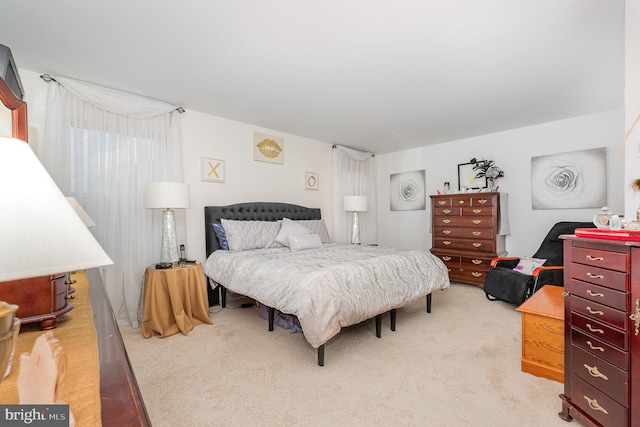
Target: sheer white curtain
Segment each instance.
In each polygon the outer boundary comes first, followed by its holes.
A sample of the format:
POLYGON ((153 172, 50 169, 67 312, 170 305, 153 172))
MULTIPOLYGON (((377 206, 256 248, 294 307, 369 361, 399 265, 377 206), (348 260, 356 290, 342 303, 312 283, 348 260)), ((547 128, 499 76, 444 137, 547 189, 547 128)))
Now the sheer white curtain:
POLYGON ((347 243, 351 241, 352 213, 343 211, 343 196, 355 195, 368 197, 368 211, 359 213, 360 237, 362 244, 377 244, 377 209, 375 175, 375 159, 372 153, 359 151, 344 146, 334 145, 332 159, 333 163, 332 180, 332 239, 337 242, 347 243))
POLYGON ((48 94, 46 132, 43 162, 65 195, 75 197, 97 225, 91 231, 114 262, 112 266, 102 269, 106 288, 117 319, 121 323, 129 322, 134 328, 139 326, 138 311, 145 268, 160 259, 161 237, 161 214, 144 206, 144 190, 146 182, 161 181, 183 182, 180 119, 175 106, 98 86, 63 78, 56 78, 57 83, 51 82, 48 94))

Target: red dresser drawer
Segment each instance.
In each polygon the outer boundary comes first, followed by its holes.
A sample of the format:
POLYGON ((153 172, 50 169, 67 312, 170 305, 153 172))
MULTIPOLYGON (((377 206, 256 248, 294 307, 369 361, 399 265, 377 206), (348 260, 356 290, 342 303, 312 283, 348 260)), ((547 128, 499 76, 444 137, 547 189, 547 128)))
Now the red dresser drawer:
POLYGON ((463 214, 463 215, 476 216, 490 216, 494 214, 493 208, 490 206, 485 207, 481 206, 476 206, 472 207, 468 207, 462 208, 463 214))
POLYGON ((571 338, 572 342, 580 346, 594 354, 612 363, 622 369, 627 371, 629 368, 629 352, 622 351, 616 347, 612 346, 605 342, 586 334, 579 330, 572 328, 571 333, 571 338))
POLYGON ((627 273, 607 269, 571 262, 571 274, 572 278, 590 283, 615 289, 621 291, 627 291, 628 277, 627 273))
POLYGON ((575 375, 572 375, 571 390, 572 402, 580 408, 584 412, 603 426, 624 426, 628 425, 628 408, 620 404, 595 388, 575 375))
POLYGON ((579 296, 586 299, 603 304, 616 309, 628 312, 627 293, 600 286, 590 283, 574 280, 573 279, 564 285, 571 295, 579 296))
POLYGON ((434 227, 433 233, 434 237, 450 238, 454 237, 470 239, 492 239, 494 236, 493 229, 489 228, 467 227, 457 227, 453 226, 445 227, 440 226, 438 227, 434 227))
POLYGON ((628 406, 629 402, 629 377, 628 372, 624 371, 575 345, 572 345, 572 372, 624 406, 628 406))
POLYGON ((444 206, 450 207, 452 206, 452 202, 451 198, 439 198, 441 199, 434 200, 433 203, 433 207, 446 207, 444 206))
POLYGON ((589 335, 593 336, 619 348, 625 351, 629 351, 628 336, 625 331, 614 328, 604 323, 588 318, 582 316, 572 311, 571 316, 571 322, 574 327, 585 332, 589 335))
POLYGON ((491 240, 474 239, 444 238, 437 237, 433 239, 433 244, 435 248, 446 249, 464 250, 469 251, 490 252, 493 248, 493 244, 491 240))
POLYGON ((573 247, 571 253, 571 261, 593 266, 606 268, 624 272, 629 270, 629 258, 626 253, 618 252, 613 252, 595 249, 577 247, 573 247))
POLYGON ((625 312, 611 308, 605 305, 597 303, 596 302, 572 295, 571 298, 571 309, 588 317, 591 317, 598 320, 620 329, 625 330, 627 329, 627 315, 625 312))
POLYGON ((448 206, 444 207, 434 207, 433 210, 433 214, 437 216, 459 216, 461 212, 460 208, 455 208, 448 206))

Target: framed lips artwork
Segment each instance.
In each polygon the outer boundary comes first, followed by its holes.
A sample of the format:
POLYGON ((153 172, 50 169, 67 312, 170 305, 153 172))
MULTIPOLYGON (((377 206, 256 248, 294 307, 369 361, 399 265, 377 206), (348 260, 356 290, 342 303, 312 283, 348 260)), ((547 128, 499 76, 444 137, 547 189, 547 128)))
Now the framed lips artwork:
POLYGON ((264 134, 256 132, 253 133, 253 160, 279 164, 284 164, 284 138, 264 134))

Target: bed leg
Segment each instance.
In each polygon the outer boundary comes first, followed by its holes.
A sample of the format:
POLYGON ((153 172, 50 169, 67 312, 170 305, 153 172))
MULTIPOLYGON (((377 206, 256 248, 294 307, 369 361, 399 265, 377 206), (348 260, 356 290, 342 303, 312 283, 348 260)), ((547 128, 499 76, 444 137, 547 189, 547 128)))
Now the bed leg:
POLYGON ((226 288, 224 287, 225 286, 219 285, 220 289, 220 299, 221 305, 224 309, 226 306, 226 288))
POLYGON ((426 311, 427 313, 431 313, 432 296, 431 292, 430 294, 426 295, 426 311))
POLYGON ((317 355, 318 365, 320 366, 324 366, 324 354, 325 346, 323 343, 317 350, 317 355))
POLYGON ((376 335, 379 338, 381 338, 381 328, 382 316, 383 315, 379 314, 375 316, 376 335))
POLYGON ((392 309, 390 313, 390 323, 391 331, 395 331, 396 329, 396 313, 397 315, 396 309, 392 309))
POLYGON ((274 308, 268 307, 268 325, 269 331, 273 331, 274 329, 274 308))

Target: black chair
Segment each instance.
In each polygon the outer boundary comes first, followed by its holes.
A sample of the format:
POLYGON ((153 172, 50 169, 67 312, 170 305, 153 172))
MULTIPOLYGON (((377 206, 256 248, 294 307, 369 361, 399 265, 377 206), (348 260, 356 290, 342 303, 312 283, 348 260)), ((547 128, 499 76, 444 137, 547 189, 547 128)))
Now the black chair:
POLYGON ((492 260, 490 269, 485 279, 484 288, 487 299, 504 301, 509 303, 519 305, 544 285, 547 284, 563 286, 563 240, 559 239, 559 235, 567 235, 574 234, 576 228, 595 228, 594 224, 590 222, 565 222, 557 222, 547 234, 539 248, 531 258, 546 259, 543 265, 535 269, 531 275, 514 270, 521 258, 517 257, 499 257, 492 260))

